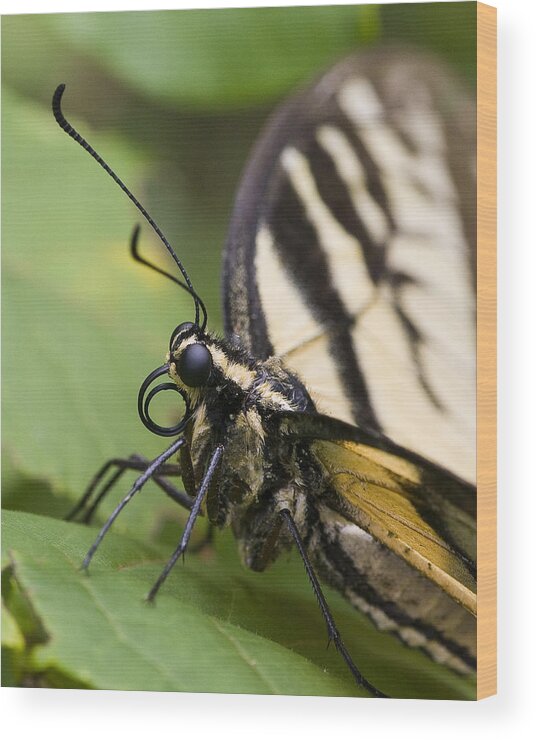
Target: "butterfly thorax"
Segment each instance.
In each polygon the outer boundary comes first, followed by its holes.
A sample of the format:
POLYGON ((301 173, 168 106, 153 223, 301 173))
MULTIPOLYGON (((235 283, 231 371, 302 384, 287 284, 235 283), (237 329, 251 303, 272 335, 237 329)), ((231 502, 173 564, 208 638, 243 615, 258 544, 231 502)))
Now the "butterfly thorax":
MULTIPOLYGON (((315 412, 314 403, 298 377, 286 369, 278 359, 257 360, 241 349, 211 334, 203 333, 192 325, 175 340, 167 359, 170 377, 185 395, 191 410, 191 421, 186 431, 193 472, 193 482, 184 481, 187 489, 194 491, 206 468, 211 453, 219 443, 225 448, 219 473, 215 478, 207 496, 207 513, 211 521, 220 526, 230 524, 241 542, 249 541, 243 555, 249 567, 264 568, 266 557, 258 552, 254 543, 266 540, 280 507, 289 505, 295 510, 302 486, 303 460, 306 451, 280 433, 280 414, 287 412, 315 412), (192 345, 203 345, 210 354, 210 373, 205 382, 197 387, 188 386, 184 381, 184 355, 192 345)), ((277 557, 273 547, 269 559, 277 557)))

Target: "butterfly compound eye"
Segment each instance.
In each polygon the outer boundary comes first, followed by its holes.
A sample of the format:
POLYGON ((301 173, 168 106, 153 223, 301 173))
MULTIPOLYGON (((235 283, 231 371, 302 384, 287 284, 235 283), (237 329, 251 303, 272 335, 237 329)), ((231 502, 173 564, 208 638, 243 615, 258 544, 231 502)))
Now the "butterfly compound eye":
POLYGON ((177 371, 182 381, 189 387, 199 387, 206 384, 210 375, 212 368, 212 357, 210 352, 204 344, 198 343, 187 345, 176 362, 177 371))

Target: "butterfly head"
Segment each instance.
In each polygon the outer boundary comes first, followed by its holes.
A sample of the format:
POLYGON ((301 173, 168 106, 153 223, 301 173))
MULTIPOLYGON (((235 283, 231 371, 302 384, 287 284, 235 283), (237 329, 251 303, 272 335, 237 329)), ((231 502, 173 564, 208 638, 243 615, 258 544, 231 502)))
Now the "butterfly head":
POLYGON ((224 406, 231 413, 238 411, 251 393, 259 371, 258 364, 248 355, 210 332, 206 332, 195 323, 185 322, 177 327, 171 336, 169 352, 166 357, 169 377, 176 385, 180 392, 186 395, 193 410, 202 401, 207 401, 213 406, 224 406))
POLYGON ((210 337, 195 324, 191 322, 184 322, 177 327, 172 334, 170 341, 170 348, 166 359, 168 364, 170 378, 189 397, 190 403, 195 403, 204 388, 210 383, 214 368, 213 353, 213 346, 210 337))
POLYGON ((151 431, 161 436, 174 436, 183 432, 192 414, 203 395, 204 391, 209 385, 213 385, 213 371, 214 367, 211 337, 197 323, 185 322, 176 327, 171 336, 169 348, 164 364, 149 374, 142 383, 138 396, 138 412, 143 423, 151 431), (181 395, 186 408, 183 417, 174 427, 162 427, 151 418, 149 407, 154 397, 163 390, 173 390, 181 395), (166 375, 168 380, 151 388, 154 381, 166 375))

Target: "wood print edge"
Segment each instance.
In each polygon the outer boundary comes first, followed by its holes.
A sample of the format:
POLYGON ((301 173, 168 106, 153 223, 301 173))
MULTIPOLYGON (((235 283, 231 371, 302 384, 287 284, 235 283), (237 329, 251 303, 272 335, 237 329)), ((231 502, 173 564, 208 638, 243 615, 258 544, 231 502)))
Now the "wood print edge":
POLYGON ((496 600, 497 578, 496 543, 496 270, 496 8, 477 2, 477 482, 478 490, 477 509, 478 609, 477 632, 477 700, 493 695, 497 690, 496 652, 496 600))

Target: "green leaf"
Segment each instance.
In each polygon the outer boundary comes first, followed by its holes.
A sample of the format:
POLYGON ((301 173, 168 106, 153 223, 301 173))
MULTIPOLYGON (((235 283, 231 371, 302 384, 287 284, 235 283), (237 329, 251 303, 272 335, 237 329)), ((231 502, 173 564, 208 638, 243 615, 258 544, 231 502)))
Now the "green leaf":
POLYGON ((255 105, 273 100, 356 46, 358 39, 373 40, 378 30, 377 15, 368 8, 363 9, 358 6, 335 6, 331 7, 312 7, 202 10, 92 14, 68 14, 55 16, 55 30, 62 41, 85 51, 89 58, 95 58, 119 79, 135 88, 169 103, 209 111, 255 105))
MULTIPOLYGON (((233 541, 223 536, 215 553, 187 557, 184 566, 175 567, 153 607, 142 601, 166 560, 160 550, 110 532, 94 559, 89 576, 78 571, 81 558, 96 535, 95 530, 29 514, 5 511, 3 526, 4 560, 8 569, 6 578, 13 580, 32 606, 46 634, 46 641, 35 641, 28 664, 33 672, 70 676, 73 681, 93 688, 219 692, 337 695, 362 695, 334 648, 326 650, 324 625, 301 564, 296 557, 277 564, 271 571, 261 575, 244 571, 238 562, 233 541)), ((451 698, 472 698, 474 686, 378 632, 335 594, 328 592, 332 610, 348 646, 370 680, 376 681, 393 695, 451 698)))
POLYGON ((2 599, 1 622, 2 645, 1 660, 1 669, 2 673, 1 686, 16 686, 20 684, 23 671, 25 643, 24 638, 16 620, 6 608, 2 599))
POLYGON ((2 644, 6 647, 15 650, 22 651, 24 647, 24 639, 22 634, 15 619, 7 609, 2 604, 1 621, 2 644))
POLYGON ((48 636, 47 642, 34 648, 31 664, 36 672, 53 669, 68 672, 93 688, 184 691, 210 691, 252 693, 309 693, 346 694, 345 684, 294 652, 233 624, 231 610, 227 619, 213 602, 225 600, 232 606, 220 581, 214 593, 210 587, 194 593, 191 568, 185 569, 179 594, 162 593, 155 607, 143 603, 142 599, 159 569, 158 554, 127 539, 112 535, 94 563, 89 578, 77 570, 82 542, 88 543, 94 533, 49 519, 16 513, 6 515, 4 525, 4 546, 15 577, 41 617, 48 636))

